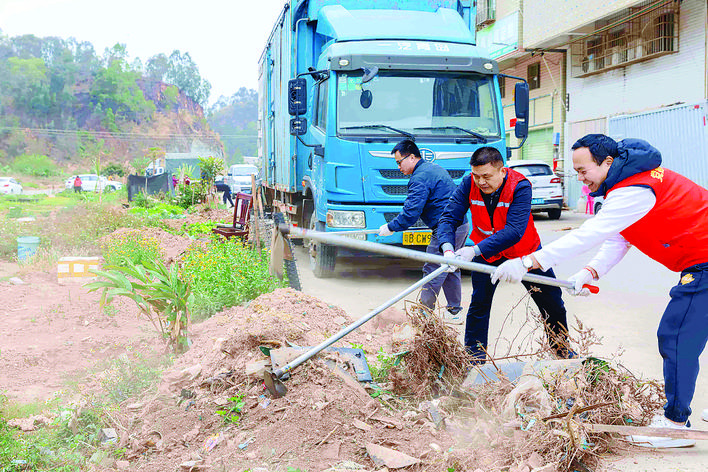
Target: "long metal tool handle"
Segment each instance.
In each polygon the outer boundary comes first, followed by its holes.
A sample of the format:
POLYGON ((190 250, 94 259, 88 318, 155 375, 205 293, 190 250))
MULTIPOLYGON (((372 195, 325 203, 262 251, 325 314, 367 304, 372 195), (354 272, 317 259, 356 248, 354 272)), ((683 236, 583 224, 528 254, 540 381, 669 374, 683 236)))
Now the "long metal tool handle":
MULTIPOLYGON (((378 234, 380 229, 369 229, 367 230, 359 230, 343 231, 339 231, 327 232, 326 234, 344 235, 351 234, 378 234)), ((293 238, 303 238, 305 237, 294 234, 289 235, 293 238)))
POLYGON ((381 312, 420 287, 424 285, 446 271, 449 266, 443 265, 418 281, 378 307, 360 319, 344 328, 318 345, 310 349, 289 363, 273 372, 273 374, 276 378, 280 378, 286 373, 290 371, 309 359, 313 356, 334 343, 368 321, 381 312))
MULTIPOLYGON (((411 259, 424 262, 450 265, 477 272, 491 274, 496 270, 496 266, 447 258, 442 256, 368 241, 363 241, 330 234, 326 232, 313 231, 285 225, 280 225, 279 230, 285 234, 308 238, 321 242, 337 246, 383 254, 390 256, 411 259)), ((574 288, 574 283, 567 281, 534 274, 527 274, 522 277, 523 281, 564 288, 574 288)), ((597 292, 597 287, 585 285, 592 292, 597 292)))

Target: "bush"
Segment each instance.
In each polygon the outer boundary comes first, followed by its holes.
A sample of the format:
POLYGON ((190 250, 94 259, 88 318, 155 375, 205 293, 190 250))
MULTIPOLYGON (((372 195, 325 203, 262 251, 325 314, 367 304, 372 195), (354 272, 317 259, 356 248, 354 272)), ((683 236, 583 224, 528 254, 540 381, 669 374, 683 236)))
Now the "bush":
POLYGON ((181 207, 187 209, 196 204, 206 201, 207 191, 208 191, 207 184, 202 181, 192 181, 189 185, 179 184, 179 192, 177 198, 177 204, 181 207))
POLYGON ((130 230, 108 237, 100 247, 107 265, 125 267, 128 261, 134 264, 142 264, 148 261, 162 260, 159 242, 157 239, 146 236, 138 230, 130 230))
POLYGON ((193 318, 202 318, 210 316, 226 307, 234 306, 253 299, 262 294, 287 285, 268 273, 268 251, 257 251, 243 246, 239 240, 233 239, 222 242, 212 238, 212 241, 204 246, 192 247, 184 257, 182 269, 186 279, 190 281, 195 300, 191 310, 193 318))
POLYGON ((12 171, 26 175, 46 177, 49 176, 56 176, 61 174, 60 170, 54 162, 46 155, 28 155, 24 154, 16 157, 11 165, 12 171))

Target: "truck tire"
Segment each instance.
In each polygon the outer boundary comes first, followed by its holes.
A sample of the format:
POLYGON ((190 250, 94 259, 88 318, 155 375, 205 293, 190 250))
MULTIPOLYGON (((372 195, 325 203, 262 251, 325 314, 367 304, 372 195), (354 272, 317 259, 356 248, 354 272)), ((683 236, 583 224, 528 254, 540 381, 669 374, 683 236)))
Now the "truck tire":
MULTIPOLYGON (((328 278, 333 276, 336 261, 337 247, 319 243, 309 240, 309 255, 311 268, 315 276, 319 278, 328 278)), ((310 229, 320 231, 324 231, 324 223, 317 221, 316 212, 314 209, 310 218, 310 229)))
MULTIPOLYGON (((292 255, 292 259, 285 259, 284 264, 285 274, 287 275, 289 287, 295 289, 293 290, 301 291, 301 284, 297 267, 297 263, 292 248, 291 240, 289 238, 285 238, 285 243, 288 247, 289 251, 292 255)), ((285 223, 285 219, 283 214, 279 212, 273 214, 274 227, 272 231, 277 231, 278 225, 285 223)))
POLYGON ((561 209, 550 209, 552 210, 548 210, 548 213, 549 219, 556 220, 560 219, 562 211, 561 209))

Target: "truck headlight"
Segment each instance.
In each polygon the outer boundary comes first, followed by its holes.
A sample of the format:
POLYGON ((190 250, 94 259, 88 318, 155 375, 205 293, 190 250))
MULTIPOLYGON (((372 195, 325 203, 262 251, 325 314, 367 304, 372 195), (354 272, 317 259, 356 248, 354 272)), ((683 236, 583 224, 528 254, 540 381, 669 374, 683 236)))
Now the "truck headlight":
POLYGON ((334 228, 366 228, 365 217, 365 213, 362 211, 346 211, 328 210, 326 218, 327 226, 334 228))

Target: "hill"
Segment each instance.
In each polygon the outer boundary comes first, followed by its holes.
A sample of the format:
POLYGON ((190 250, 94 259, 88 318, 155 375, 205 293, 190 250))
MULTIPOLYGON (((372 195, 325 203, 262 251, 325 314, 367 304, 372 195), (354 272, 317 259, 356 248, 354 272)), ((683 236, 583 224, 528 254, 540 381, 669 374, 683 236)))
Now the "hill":
POLYGON ((139 58, 128 64, 126 47, 119 43, 99 56, 91 43, 55 37, 40 38, 33 35, 9 37, 0 34, 0 165, 13 169, 20 162, 45 160, 67 168, 86 168, 98 162, 127 165, 144 156, 149 148, 158 147, 170 152, 187 152, 195 138, 211 146, 216 156, 223 152, 223 146, 205 119, 203 106, 207 103, 211 85, 199 75, 199 70, 189 54, 175 50, 169 56, 158 54, 149 58, 144 66, 139 58))
POLYGON ((242 163, 242 156, 257 156, 257 116, 258 96, 255 90, 243 87, 230 97, 221 97, 209 111, 207 120, 211 128, 219 133, 220 138, 224 145, 226 159, 228 163, 242 163))

